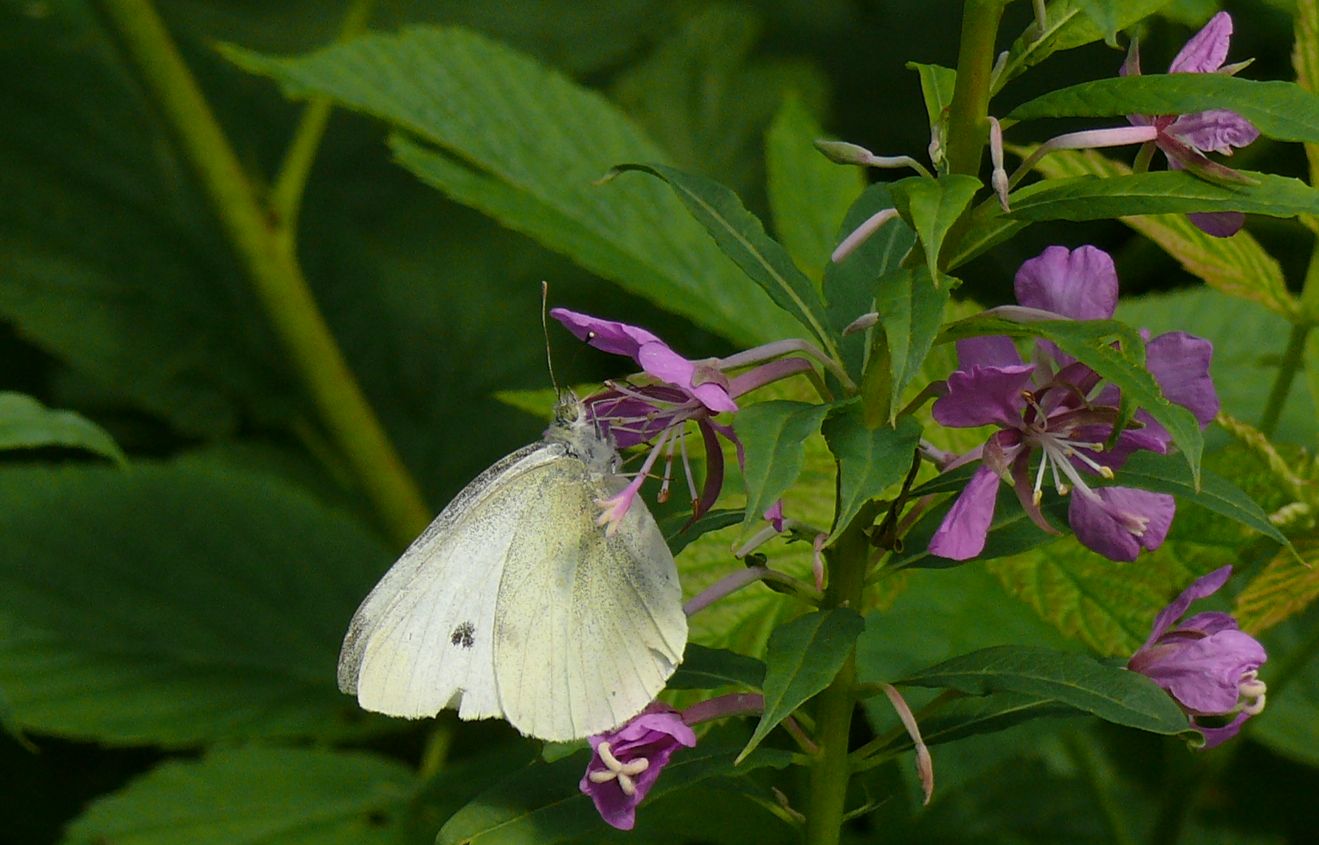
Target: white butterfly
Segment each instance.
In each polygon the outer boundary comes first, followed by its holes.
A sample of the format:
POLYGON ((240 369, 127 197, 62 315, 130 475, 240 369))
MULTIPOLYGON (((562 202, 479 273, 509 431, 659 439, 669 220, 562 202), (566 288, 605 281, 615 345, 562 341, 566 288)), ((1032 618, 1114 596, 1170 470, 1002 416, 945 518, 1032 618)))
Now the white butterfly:
POLYGON ((502 717, 523 733, 555 742, 580 738, 612 729, 641 711, 663 687, 682 658, 688 632, 674 560, 654 520, 638 496, 611 533, 598 525, 599 502, 618 493, 627 481, 617 474, 619 456, 572 398, 562 401, 545 439, 506 456, 465 487, 410 546, 366 598, 351 621, 337 666, 339 688, 356 695, 363 709, 416 719, 453 707, 463 719, 502 717))

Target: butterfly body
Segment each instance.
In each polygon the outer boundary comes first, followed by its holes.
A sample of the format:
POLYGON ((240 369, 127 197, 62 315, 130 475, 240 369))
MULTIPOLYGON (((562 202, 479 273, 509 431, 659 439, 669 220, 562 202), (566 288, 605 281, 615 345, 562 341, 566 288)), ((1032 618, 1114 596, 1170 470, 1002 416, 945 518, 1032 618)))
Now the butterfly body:
POLYGON ((399 559, 362 603, 350 624, 339 662, 339 688, 355 695, 365 709, 411 718, 429 717, 448 706, 465 719, 503 717, 524 734, 559 742, 606 731, 638 713, 654 698, 682 658, 687 631, 674 561, 651 515, 638 498, 611 532, 597 524, 601 502, 618 493, 627 482, 617 474, 618 455, 571 399, 563 404, 544 441, 522 448, 496 463, 461 491, 399 559))

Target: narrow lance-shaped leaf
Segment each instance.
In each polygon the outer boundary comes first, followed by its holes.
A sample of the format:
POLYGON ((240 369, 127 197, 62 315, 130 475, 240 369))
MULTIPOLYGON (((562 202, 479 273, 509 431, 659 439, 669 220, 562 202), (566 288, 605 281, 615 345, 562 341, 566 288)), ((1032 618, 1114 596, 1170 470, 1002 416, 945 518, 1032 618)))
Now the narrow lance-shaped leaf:
POLYGON ((922 96, 926 110, 930 128, 931 138, 929 154, 933 162, 942 172, 946 129, 946 112, 952 100, 956 82, 956 70, 938 65, 908 62, 906 68, 918 72, 922 96))
POLYGON ((672 689, 710 689, 730 685, 739 685, 757 689, 762 687, 766 671, 765 664, 758 659, 724 649, 711 648, 688 642, 682 663, 666 685, 672 689))
POLYGON ((981 184, 978 179, 967 175, 948 175, 935 179, 913 177, 893 183, 890 188, 895 206, 906 220, 915 228, 926 256, 926 263, 936 287, 943 287, 940 257, 944 239, 953 225, 967 208, 981 184))
POLYGON ((1021 121, 1041 118, 1119 116, 1134 114, 1175 115, 1218 109, 1229 110, 1249 120, 1264 136, 1283 141, 1319 141, 1319 97, 1294 83, 1278 81, 1256 81, 1215 73, 1174 73, 1137 75, 1096 80, 1052 91, 1018 106, 1008 115, 1008 119, 1021 121))
POLYGON ((900 268, 881 278, 876 285, 875 303, 888 347, 890 378, 888 420, 894 420, 904 400, 904 391, 921 372, 922 365, 939 332, 946 304, 949 300, 951 285, 935 285, 927 266, 900 268))
MULTIPOLYGON (((928 746, 951 742, 971 736, 1001 731, 1028 720, 1037 718, 1076 715, 1076 709, 1051 699, 1008 692, 998 692, 980 696, 972 696, 954 699, 922 718, 920 724, 922 741, 928 746)), ((905 732, 898 732, 891 743, 879 752, 890 754, 913 748, 912 738, 905 732)))
MULTIPOLYGON (((1183 214, 1122 216, 1118 220, 1144 235, 1181 263, 1182 267, 1217 290, 1232 296, 1253 300, 1293 320, 1299 308, 1295 298, 1287 289, 1281 266, 1247 230, 1240 231, 1230 238, 1218 238, 1208 235, 1183 214)), ((1103 176, 1124 176, 1132 172, 1128 165, 1106 157, 1094 150, 1084 151, 1060 150, 1047 155, 1035 165, 1036 169, 1051 179, 1088 175, 1103 176)), ((1021 149, 1024 158, 1034 150, 1021 149)))
MULTIPOLYGON (((1163 171, 1105 178, 1085 177, 1048 180, 1025 187, 1012 194, 1010 220, 1031 222, 1047 220, 1085 221, 1146 214, 1235 211, 1280 217, 1319 213, 1319 191, 1296 179, 1249 171, 1238 171, 1255 183, 1230 186, 1217 185, 1198 178, 1184 171, 1163 171)), ((998 226, 998 221, 978 221, 981 225, 998 226)), ((969 241, 978 236, 968 233, 969 241)))
POLYGON ((747 491, 746 522, 755 523, 796 480, 801 471, 805 453, 804 441, 817 431, 829 410, 829 406, 782 400, 772 400, 753 405, 740 411, 734 419, 735 430, 746 451, 746 469, 744 475, 747 491))
POLYGON ((125 461, 124 455, 110 435, 94 423, 73 412, 49 409, 30 396, 13 392, 0 392, 0 450, 13 449, 26 449, 52 446, 87 450, 120 463, 125 461))
POLYGON ((951 659, 896 682, 905 685, 954 689, 973 695, 1007 692, 1054 700, 1114 723, 1161 734, 1182 734, 1190 731, 1186 716, 1164 691, 1146 677, 1119 667, 1104 664, 1087 655, 1026 646, 996 646, 951 659))
POLYGON ((866 186, 865 176, 861 168, 836 165, 818 152, 811 143, 823 134, 820 125, 797 97, 789 97, 784 101, 765 137, 765 158, 768 196, 776 232, 793 261, 814 281, 819 282, 828 265, 837 229, 866 186))
POLYGON ((826 441, 837 459, 839 475, 839 494, 835 524, 830 542, 842 532, 866 503, 903 479, 910 469, 921 431, 921 425, 911 416, 901 418, 896 428, 885 425, 871 430, 865 426, 861 406, 854 404, 825 420, 823 430, 826 441))
POLYGON ((815 286, 792 261, 786 250, 766 233, 761 222, 746 209, 733 191, 713 180, 660 164, 618 164, 614 172, 639 171, 664 180, 723 251, 782 308, 792 315, 818 339, 827 354, 837 360, 839 356, 834 333, 829 328, 823 302, 815 286))
POLYGON ((802 704, 829 685, 850 653, 865 624, 859 613, 849 608, 836 608, 808 614, 791 621, 776 630, 769 640, 766 659, 767 667, 764 687, 765 709, 751 738, 738 756, 739 762, 745 759, 774 728, 802 704))
MULTIPOLYGON (((1297 0, 1295 7, 1295 38, 1292 56, 1293 65, 1297 75, 1297 85, 1313 94, 1319 93, 1319 2, 1315 0, 1297 0)), ((1319 143, 1307 142, 1305 146, 1309 167, 1311 184, 1319 184, 1319 143)))
POLYGON ((1105 0, 1110 12, 1102 22, 1104 16, 1092 14, 1097 0, 1056 0, 1047 5, 1046 25, 1042 32, 1034 21, 1027 26, 1025 32, 1013 42, 1002 65, 1002 69, 994 78, 991 93, 997 93, 1008 82, 1030 67, 1039 63, 1055 52, 1076 48, 1104 38, 1106 28, 1123 29, 1157 11, 1172 0, 1105 0))

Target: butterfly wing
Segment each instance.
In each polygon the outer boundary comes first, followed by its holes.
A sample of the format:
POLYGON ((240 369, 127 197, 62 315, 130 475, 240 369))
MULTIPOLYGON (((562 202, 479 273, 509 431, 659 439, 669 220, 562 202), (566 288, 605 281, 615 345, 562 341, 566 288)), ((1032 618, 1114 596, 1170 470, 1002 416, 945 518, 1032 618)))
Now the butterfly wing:
POLYGON ((527 494, 525 481, 563 457, 562 446, 539 442, 503 458, 463 489, 390 569, 363 602, 352 619, 340 655, 338 678, 341 691, 356 694, 363 709, 409 718, 432 716, 447 707, 455 707, 464 720, 502 715, 493 674, 493 634, 496 599, 505 561, 524 511, 538 503, 527 494))
POLYGON ((541 503, 520 522, 507 556, 495 609, 494 650, 495 679, 505 718, 523 733, 554 741, 585 737, 612 728, 641 711, 662 688, 682 658, 688 634, 675 563, 654 520, 640 499, 634 500, 626 516, 610 535, 595 523, 600 511, 597 501, 616 494, 623 484, 619 477, 592 472, 582 461, 570 456, 559 459, 537 475, 541 503))

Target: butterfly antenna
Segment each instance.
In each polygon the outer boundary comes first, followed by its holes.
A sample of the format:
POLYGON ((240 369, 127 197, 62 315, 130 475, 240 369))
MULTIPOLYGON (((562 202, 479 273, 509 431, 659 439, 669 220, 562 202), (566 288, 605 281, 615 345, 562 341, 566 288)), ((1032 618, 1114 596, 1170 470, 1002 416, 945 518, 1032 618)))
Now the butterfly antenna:
POLYGON ((552 365, 552 358, 551 345, 548 330, 547 316, 548 282, 543 279, 542 284, 542 326, 546 349, 547 367, 553 388, 556 394, 556 400, 561 402, 563 398, 563 393, 557 382, 552 365))

